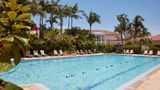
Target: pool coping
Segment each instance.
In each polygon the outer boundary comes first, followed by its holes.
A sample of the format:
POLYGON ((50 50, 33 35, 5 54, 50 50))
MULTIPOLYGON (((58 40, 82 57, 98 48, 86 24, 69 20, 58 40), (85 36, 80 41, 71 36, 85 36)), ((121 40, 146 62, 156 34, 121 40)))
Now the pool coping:
POLYGON ((160 57, 160 56, 156 55, 150 55, 138 54, 127 54, 115 53, 111 53, 109 54, 113 54, 124 55, 133 56, 137 56, 150 57, 160 57))
MULTIPOLYGON (((140 81, 142 82, 145 81, 147 79, 147 75, 148 75, 155 71, 159 68, 160 68, 160 64, 157 65, 145 72, 141 74, 129 81, 123 84, 116 89, 114 90, 128 90, 128 88, 131 88, 129 90, 135 90, 132 86, 135 84, 137 84, 139 80, 140 81)), ((138 85, 139 85, 140 84, 138 84, 138 85)))
POLYGON ((103 55, 106 53, 97 53, 95 54, 89 54, 79 55, 75 55, 61 56, 50 56, 40 57, 36 57, 26 58, 22 58, 22 60, 27 61, 34 60, 38 60, 36 59, 41 60, 48 59, 55 58, 53 59, 60 58, 66 58, 77 57, 90 56, 103 55))

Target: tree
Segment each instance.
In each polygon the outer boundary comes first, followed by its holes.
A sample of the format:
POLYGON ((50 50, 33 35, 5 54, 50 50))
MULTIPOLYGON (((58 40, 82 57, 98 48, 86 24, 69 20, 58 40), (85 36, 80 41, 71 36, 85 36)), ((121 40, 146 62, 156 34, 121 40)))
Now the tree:
POLYGON ((46 8, 47 13, 51 14, 50 15, 50 18, 45 22, 49 22, 51 27, 51 29, 55 30, 54 29, 54 23, 58 23, 57 20, 58 16, 57 18, 57 15, 59 11, 59 4, 58 6, 59 0, 58 0, 55 2, 53 1, 49 3, 47 3, 46 8))
POLYGON ((73 7, 67 7, 69 8, 68 13, 68 17, 69 15, 68 20, 68 30, 70 26, 69 26, 70 24, 72 29, 73 27, 73 19, 76 19, 83 18, 77 14, 79 13, 83 13, 84 15, 84 11, 83 10, 79 10, 77 2, 73 7))
POLYGON ((88 16, 85 14, 83 15, 85 16, 90 28, 90 35, 91 37, 91 33, 92 25, 97 22, 98 23, 100 24, 101 23, 100 18, 100 16, 94 12, 90 12, 88 16))
POLYGON ((31 4, 29 5, 31 9, 30 10, 30 14, 31 12, 34 18, 35 15, 39 15, 40 17, 39 24, 42 25, 43 25, 43 17, 45 17, 45 10, 44 12, 45 8, 45 5, 44 0, 41 0, 38 5, 37 1, 36 3, 36 0, 32 0, 31 4))
POLYGON ((67 5, 63 6, 59 6, 59 12, 57 14, 58 19, 59 17, 59 22, 61 34, 62 34, 63 26, 63 24, 64 20, 63 22, 64 17, 66 17, 68 15, 67 12, 68 14, 67 9, 67 5))
POLYGON ((20 62, 21 56, 21 51, 23 52, 25 51, 28 46, 29 48, 28 40, 26 38, 30 29, 30 24, 33 24, 34 22, 28 18, 31 16, 31 13, 28 13, 29 9, 29 7, 22 4, 19 4, 15 1, 17 0, 12 0, 6 1, 4 0, 0 2, 3 8, 2 11, 5 13, 0 12, 3 15, 0 18, 0 61, 3 62, 11 63, 11 59, 13 56, 14 60, 14 63, 17 64, 20 62))
POLYGON ((133 40, 134 42, 136 38, 138 37, 142 38, 141 37, 149 36, 150 34, 147 29, 144 25, 143 23, 144 19, 139 15, 137 15, 134 19, 132 23, 131 22, 132 28, 131 28, 133 40))
POLYGON ((121 34, 121 39, 123 45, 123 36, 126 37, 127 31, 129 28, 129 18, 128 20, 127 15, 123 14, 121 14, 117 16, 117 21, 118 19, 119 23, 115 28, 115 32, 117 32, 121 34))

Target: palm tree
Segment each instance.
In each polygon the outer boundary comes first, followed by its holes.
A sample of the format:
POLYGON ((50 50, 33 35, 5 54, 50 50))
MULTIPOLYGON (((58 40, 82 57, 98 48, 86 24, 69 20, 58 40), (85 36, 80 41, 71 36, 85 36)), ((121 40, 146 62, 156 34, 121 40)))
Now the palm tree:
POLYGON ((45 21, 47 22, 51 23, 50 24, 51 29, 54 30, 54 23, 58 23, 56 19, 59 17, 53 16, 51 15, 49 19, 45 21))
POLYGON ((42 25, 42 21, 43 23, 42 18, 45 17, 45 12, 43 10, 42 6, 37 3, 36 0, 32 0, 32 4, 30 4, 30 9, 31 7, 30 12, 31 14, 32 12, 33 17, 38 14, 39 16, 40 14, 40 19, 39 24, 42 25))
POLYGON ((132 35, 134 39, 133 40, 134 42, 137 37, 138 37, 142 38, 141 37, 149 36, 150 34, 147 29, 144 25, 143 23, 144 19, 139 15, 137 15, 134 19, 132 23, 132 31, 133 35, 132 35))
POLYGON ((59 4, 58 6, 59 0, 55 1, 57 2, 53 1, 49 3, 47 3, 46 8, 47 13, 51 14, 50 15, 50 19, 45 22, 49 22, 51 26, 51 29, 55 30, 54 29, 54 23, 57 23, 56 18, 57 20, 57 16, 56 15, 58 14, 59 10, 59 4))
POLYGON ((79 10, 77 2, 72 8, 71 6, 71 11, 69 17, 71 21, 71 28, 73 28, 73 19, 76 19, 83 18, 77 14, 79 13, 83 13, 84 15, 84 11, 83 10, 79 10))
POLYGON ((68 14, 67 9, 67 5, 63 6, 59 6, 59 11, 57 15, 58 19, 59 17, 59 22, 61 34, 62 34, 63 27, 63 23, 64 21, 63 20, 65 16, 66 18, 68 14))
POLYGON ((123 14, 121 14, 117 16, 117 21, 118 19, 119 23, 115 28, 115 32, 117 32, 121 34, 121 39, 123 45, 123 36, 126 37, 127 30, 129 29, 129 18, 128 20, 127 15, 123 14))
POLYGON ((90 12, 88 16, 85 14, 83 15, 85 16, 90 28, 90 32, 89 30, 90 34, 90 38, 91 37, 91 33, 92 25, 95 23, 99 23, 100 24, 101 23, 100 18, 100 16, 94 12, 90 12))

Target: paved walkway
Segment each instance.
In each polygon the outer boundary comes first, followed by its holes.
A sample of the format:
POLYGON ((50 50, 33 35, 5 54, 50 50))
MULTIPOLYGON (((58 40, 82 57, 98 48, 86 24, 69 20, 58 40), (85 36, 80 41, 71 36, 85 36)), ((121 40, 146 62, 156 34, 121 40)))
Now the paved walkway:
POLYGON ((125 90, 160 90, 160 66, 158 67, 152 71, 150 72, 142 78, 138 80, 132 84, 126 87, 125 90))

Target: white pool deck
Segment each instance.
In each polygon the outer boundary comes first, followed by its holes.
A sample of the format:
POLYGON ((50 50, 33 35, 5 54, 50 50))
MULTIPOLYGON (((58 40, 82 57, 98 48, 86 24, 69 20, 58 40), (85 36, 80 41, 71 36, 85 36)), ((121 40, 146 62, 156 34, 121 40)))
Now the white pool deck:
MULTIPOLYGON (((115 90, 160 90, 160 65, 157 65, 157 66, 138 76, 132 80, 122 85, 115 90)), ((22 59, 25 60, 34 60, 38 59, 39 60, 43 60, 49 58, 64 58, 69 57, 84 56, 91 56, 98 55, 102 55, 105 53, 96 53, 98 54, 93 54, 77 55, 61 56, 52 56, 40 57, 24 58, 22 59)), ((45 86, 41 84, 27 84, 25 85, 19 85, 21 86, 25 89, 23 90, 51 90, 49 89, 45 86)), ((122 55, 139 56, 152 57, 160 57, 160 56, 154 55, 147 55, 131 54, 119 54, 122 55)), ((111 53, 114 54, 116 53, 111 53)))

